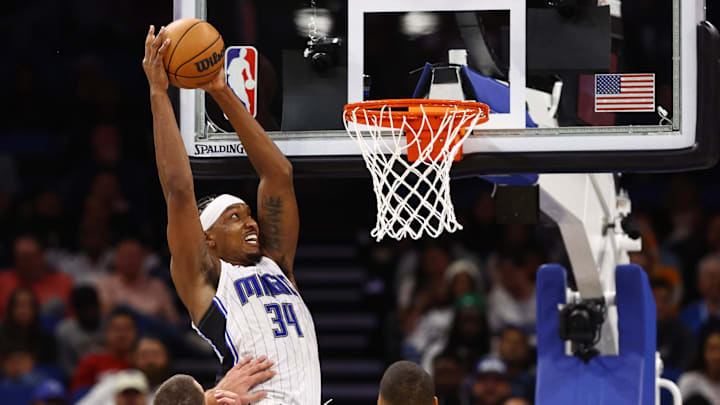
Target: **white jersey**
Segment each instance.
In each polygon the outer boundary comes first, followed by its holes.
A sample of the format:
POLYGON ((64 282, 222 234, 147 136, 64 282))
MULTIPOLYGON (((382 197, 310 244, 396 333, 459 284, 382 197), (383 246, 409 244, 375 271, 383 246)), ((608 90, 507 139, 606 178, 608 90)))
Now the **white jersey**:
POLYGON ((266 398, 257 403, 263 405, 321 405, 321 379, 318 350, 315 328, 311 315, 303 300, 275 262, 264 256, 257 265, 249 266, 240 266, 221 261, 221 271, 217 291, 212 304, 195 329, 198 333, 211 343, 223 366, 224 373, 241 359, 249 355, 256 357, 264 354, 276 364, 271 368, 277 373, 271 380, 256 387, 251 391, 266 390, 268 394, 266 398))

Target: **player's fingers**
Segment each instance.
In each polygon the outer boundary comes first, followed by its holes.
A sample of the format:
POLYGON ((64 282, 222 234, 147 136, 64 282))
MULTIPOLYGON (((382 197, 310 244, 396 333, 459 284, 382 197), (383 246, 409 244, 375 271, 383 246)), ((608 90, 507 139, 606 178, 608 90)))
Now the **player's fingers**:
POLYGON ((242 403, 242 404, 253 403, 254 403, 266 397, 268 392, 264 391, 259 391, 254 393, 243 396, 240 399, 242 403))
POLYGON ((232 369, 239 371, 243 371, 251 362, 253 358, 252 356, 247 356, 234 365, 232 369))
POLYGON ((249 366, 248 371, 249 375, 252 375, 260 371, 265 370, 273 366, 274 362, 270 361, 266 361, 266 359, 261 362, 260 362, 258 358, 258 361, 255 361, 249 366))
POLYGON ((157 35, 153 40, 151 44, 151 54, 153 57, 156 55, 159 48, 161 44, 163 39, 163 35, 165 31, 165 27, 163 26, 160 30, 157 35))
POLYGON ((217 398, 222 397, 237 398, 238 396, 237 394, 231 391, 219 389, 216 389, 213 396, 217 398))
POLYGON ((266 360, 266 356, 265 355, 261 355, 261 356, 255 359, 253 359, 240 369, 248 374, 252 374, 253 372, 252 370, 261 362, 266 360))
POLYGON ((158 51, 159 58, 157 59, 162 59, 169 48, 171 41, 170 37, 169 39, 168 37, 162 44, 158 51))
POLYGON ((154 36, 154 25, 150 25, 145 41, 145 60, 147 60, 150 56, 150 46, 155 37, 154 36))
POLYGON ((218 404, 232 405, 236 404, 240 405, 238 401, 240 397, 236 393, 228 391, 222 390, 216 390, 214 396, 215 399, 218 404))
POLYGON ((256 365, 257 369, 258 372, 266 370, 270 368, 274 365, 274 362, 272 361, 265 361, 256 365))
POLYGON ((252 387, 265 382, 269 380, 277 374, 275 371, 263 371, 252 376, 250 382, 251 380, 251 387, 252 387))

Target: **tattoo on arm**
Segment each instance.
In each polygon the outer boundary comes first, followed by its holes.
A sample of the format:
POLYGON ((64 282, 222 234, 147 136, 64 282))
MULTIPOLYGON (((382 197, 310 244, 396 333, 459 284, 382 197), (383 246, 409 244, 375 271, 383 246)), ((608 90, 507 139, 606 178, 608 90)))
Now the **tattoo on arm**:
POLYGON ((269 196, 264 198, 262 202, 264 213, 262 223, 261 233, 263 236, 264 247, 269 252, 279 252, 281 247, 280 238, 280 227, 283 204, 281 197, 275 197, 269 196))
POLYGON ((201 271, 204 274, 206 282, 217 290, 219 283, 219 273, 215 267, 215 263, 208 252, 207 247, 203 242, 202 250, 202 254, 201 271))

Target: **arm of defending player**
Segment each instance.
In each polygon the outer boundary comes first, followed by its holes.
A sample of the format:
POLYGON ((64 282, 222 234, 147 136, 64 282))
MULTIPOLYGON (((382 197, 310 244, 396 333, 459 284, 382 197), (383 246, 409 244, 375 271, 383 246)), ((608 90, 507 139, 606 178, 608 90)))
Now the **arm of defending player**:
POLYGON ((193 321, 199 321, 211 303, 215 292, 214 287, 208 281, 207 272, 215 271, 220 264, 208 253, 195 199, 193 181, 188 157, 176 121, 173 109, 167 94, 168 80, 163 65, 163 54, 168 48, 170 40, 162 41, 163 27, 156 38, 152 25, 145 40, 145 56, 143 60, 143 67, 149 83, 152 112, 156 161, 159 177, 167 206, 168 220, 167 238, 172 257, 171 264, 171 275, 178 294, 188 310, 193 321))
POLYGON ((226 84, 224 73, 221 69, 218 75, 204 88, 215 100, 229 119, 241 141, 250 161, 260 178, 258 193, 258 219, 263 253, 273 259, 280 267, 293 284, 295 284, 292 270, 298 240, 299 220, 297 204, 294 190, 291 164, 226 84))

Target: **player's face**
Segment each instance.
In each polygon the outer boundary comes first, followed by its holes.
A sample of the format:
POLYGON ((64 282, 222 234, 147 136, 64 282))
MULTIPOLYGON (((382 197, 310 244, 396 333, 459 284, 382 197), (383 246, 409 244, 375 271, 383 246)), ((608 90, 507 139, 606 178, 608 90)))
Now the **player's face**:
POLYGON ((227 208, 213 226, 215 233, 217 246, 217 250, 221 258, 225 258, 243 263, 255 263, 260 260, 261 254, 258 223, 252 218, 250 208, 245 204, 234 204, 227 208))

